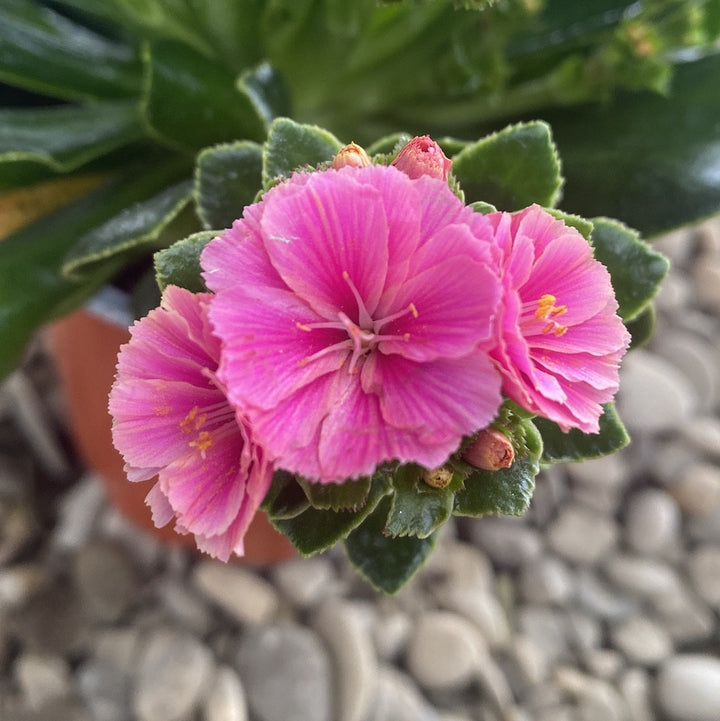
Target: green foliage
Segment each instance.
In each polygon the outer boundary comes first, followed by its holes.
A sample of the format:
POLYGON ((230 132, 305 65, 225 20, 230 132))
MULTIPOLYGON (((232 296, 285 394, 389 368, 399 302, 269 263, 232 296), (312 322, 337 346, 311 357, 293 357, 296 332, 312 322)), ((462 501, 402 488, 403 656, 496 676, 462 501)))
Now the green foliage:
POLYGON ((155 275, 157 284, 162 292, 168 284, 182 287, 194 292, 206 292, 207 289, 201 275, 200 256, 206 244, 217 235, 217 231, 200 231, 173 243, 171 246, 155 253, 154 258, 155 275))

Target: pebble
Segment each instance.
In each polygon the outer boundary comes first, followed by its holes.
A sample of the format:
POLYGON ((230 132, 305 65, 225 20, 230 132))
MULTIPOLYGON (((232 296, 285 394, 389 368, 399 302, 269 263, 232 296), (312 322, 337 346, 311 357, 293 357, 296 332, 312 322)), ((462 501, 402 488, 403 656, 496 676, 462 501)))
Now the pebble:
POLYGON ((619 679, 618 688, 624 700, 628 710, 628 721, 655 721, 655 715, 652 706, 652 691, 649 673, 645 669, 638 667, 633 667, 626 670, 619 679))
POLYGON ((522 566, 518 581, 518 590, 524 601, 531 603, 551 603, 562 604, 567 602, 573 594, 574 586, 572 574, 565 564, 560 559, 550 556, 546 556, 522 566))
POLYGON ((678 593, 681 586, 680 578, 673 568, 662 561, 644 556, 625 554, 616 554, 609 558, 603 565, 603 570, 612 583, 619 589, 642 598, 647 598, 678 593))
POLYGON ((720 610, 720 545, 707 544, 696 549, 690 554, 689 573, 693 586, 700 598, 716 610, 720 610))
POLYGON ((186 632, 170 629, 157 628, 149 635, 141 652, 134 679, 133 707, 139 721, 185 721, 196 709, 207 690, 214 670, 214 663, 211 653, 198 639, 186 632))
POLYGON ((0 568, 0 609, 6 608, 19 607, 25 604, 41 589, 47 584, 47 575, 43 566, 36 563, 24 563, 5 568, 0 568))
POLYGON ((380 610, 374 617, 374 621, 370 629, 377 656, 384 661, 391 661, 395 659, 403 652, 411 632, 413 623, 409 614, 400 609, 394 608, 387 611, 380 610))
POLYGON ((273 577, 275 582, 280 590, 294 605, 304 609, 312 607, 322 600, 327 597, 332 588, 334 580, 334 573, 330 560, 322 556, 304 559, 295 559, 279 564, 274 568, 273 577))
POLYGON ((586 611, 602 619, 614 619, 623 618, 639 611, 639 602, 631 596, 620 592, 612 588, 595 574, 591 569, 584 568, 576 575, 576 597, 579 604, 586 611))
POLYGON ((245 690, 239 677, 235 671, 228 666, 222 666, 217 669, 205 699, 202 704, 202 711, 203 721, 249 721, 245 690))
POLYGON ((244 683, 251 712, 258 721, 328 721, 332 720, 333 696, 331 670, 331 662, 324 647, 318 637, 306 628, 290 624, 251 627, 242 639, 237 656, 237 669, 244 683))
POLYGON ((69 551, 76 550, 87 544, 102 509, 106 501, 101 480, 95 475, 91 473, 86 473, 63 497, 59 507, 59 518, 53 532, 51 543, 56 549, 69 551))
POLYGON ((507 517, 491 517, 478 518, 471 526, 471 533, 473 540, 488 556, 495 563, 500 566, 514 568, 527 561, 540 555, 542 548, 542 542, 537 532, 526 524, 521 518, 507 517))
POLYGON ((673 643, 667 631, 661 626, 649 618, 642 616, 635 616, 617 623, 611 624, 610 637, 613 645, 623 653, 631 664, 647 666, 655 666, 673 653, 673 643))
POLYGON ((676 481, 668 485, 668 491, 675 499, 682 510, 694 516, 707 516, 714 512, 720 505, 720 468, 716 465, 703 462, 696 462, 687 466, 676 481))
POLYGON ((279 597, 275 588, 256 573, 238 566, 209 560, 203 560, 195 565, 192 575, 192 582, 199 592, 216 604, 237 621, 243 624, 258 625, 270 622, 276 615, 279 609, 279 597))
POLYGON ((77 672, 78 690, 88 708, 92 713, 94 719, 105 721, 129 721, 129 677, 108 664, 94 660, 90 660, 81 665, 77 672))
POLYGON ((655 555, 660 554, 678 539, 681 528, 681 512, 674 499, 665 491, 655 488, 645 488, 634 493, 627 502, 624 527, 624 539, 629 548, 640 554, 655 555))
POLYGON ((569 504, 563 508, 558 516, 548 529, 548 542, 553 551, 566 560, 575 563, 586 565, 594 564, 604 557, 617 543, 619 533, 616 525, 612 519, 578 504, 569 504))
POLYGON ((28 706, 36 711, 69 696, 72 689, 72 682, 70 668, 64 658, 58 655, 41 654, 29 652, 23 654, 16 659, 13 668, 15 677, 28 706))
POLYGON ((549 663, 554 663, 564 657, 568 650, 567 626, 561 611, 545 605, 525 605, 519 609, 517 621, 519 631, 532 641, 538 649, 542 652, 549 663))
POLYGON ((371 714, 366 721, 440 721, 438 714, 434 708, 426 701, 417 687, 405 674, 391 667, 381 667, 378 672, 377 692, 374 700, 371 714))
POLYGON ((656 682, 657 697, 661 711, 672 721, 717 721, 720 717, 720 661, 717 657, 700 654, 680 654, 670 659, 660 667, 656 682))
POLYGON ((686 589, 682 588, 678 592, 665 596, 658 596, 652 599, 652 605, 662 620, 663 627, 670 635, 676 646, 681 647, 709 640, 713 636, 716 625, 715 617, 711 609, 704 604, 686 589))
POLYGON ((681 427, 682 438, 694 449, 705 455, 716 458, 720 458, 720 419, 715 416, 703 416, 692 419, 681 427))

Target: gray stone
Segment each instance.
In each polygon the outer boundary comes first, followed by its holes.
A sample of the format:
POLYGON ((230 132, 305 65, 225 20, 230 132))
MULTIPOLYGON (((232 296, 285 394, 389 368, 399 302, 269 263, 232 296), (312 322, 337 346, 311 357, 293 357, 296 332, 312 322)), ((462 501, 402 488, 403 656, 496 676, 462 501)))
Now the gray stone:
POLYGON ((500 517, 488 516, 475 521, 470 527, 473 540, 497 565, 514 568, 527 561, 540 555, 542 548, 542 542, 537 532, 528 526, 522 518, 500 517))
POLYGON ((64 494, 59 505, 59 514, 58 521, 53 531, 51 544, 58 550, 74 550, 86 545, 94 528, 97 523, 100 512, 105 503, 105 494, 102 486, 102 482, 96 475, 88 473, 81 478, 68 492, 64 494))
POLYGON ((377 693, 374 701, 371 714, 367 721, 439 721, 439 717, 436 711, 424 698, 415 684, 406 675, 391 667, 380 667, 378 675, 377 693))
POLYGON ((243 638, 238 653, 237 662, 238 670, 245 686, 249 708, 258 721, 331 721, 333 704, 330 661, 324 648, 317 636, 306 628, 288 624, 273 626, 260 626, 250 628, 243 638))
POLYGON ((313 618, 313 626, 325 642, 331 653, 335 678, 335 711, 333 717, 347 721, 363 721, 366 717, 376 693, 377 675, 377 661, 370 637, 362 623, 359 611, 348 602, 330 599, 320 606, 313 618))
POLYGON ((92 641, 92 654, 95 659, 125 674, 131 674, 135 669, 143 638, 143 631, 135 625, 126 627, 109 627, 98 630, 94 635, 92 641))
POLYGON ((677 646, 683 646, 708 640, 714 633, 716 623, 714 613, 693 594, 683 587, 674 593, 658 596, 650 600, 659 616, 663 627, 670 635, 677 646))
POLYGON ((546 556, 523 565, 520 571, 518 585, 521 596, 528 603, 552 603, 563 604, 568 601, 574 591, 572 574, 564 563, 555 557, 546 556))
POLYGON ((30 599, 47 584, 47 575, 45 569, 38 563, 24 563, 0 569, 0 609, 8 609, 25 605, 30 599))
MULTIPOLYGON (((493 569, 487 554, 476 546, 462 542, 453 541, 440 545, 430 557, 426 566, 428 575, 432 577, 433 588, 441 592, 447 589, 464 588, 470 588, 474 590, 489 589, 493 582, 493 569)), ((471 526, 473 534, 480 532, 480 525, 472 521, 471 526)))
POLYGON ((631 664, 635 664, 647 666, 655 666, 672 654, 673 650, 672 640, 664 628, 647 617, 641 616, 636 616, 611 625, 610 634, 613 645, 623 653, 631 664))
POLYGON ((564 657, 568 650, 567 627, 562 612, 545 605, 525 605, 519 609, 517 621, 519 631, 532 641, 538 649, 542 651, 549 663, 553 663, 564 657))
POLYGON ((648 673, 644 668, 634 667, 625 671, 619 679, 618 688, 628 709, 628 721, 655 721, 655 716, 652 706, 651 681, 648 673))
POLYGON ((409 638, 406 656, 407 666, 411 674, 422 687, 433 690, 461 689, 467 686, 477 674, 480 655, 485 649, 484 641, 473 625, 460 616, 449 612, 437 611, 429 611, 419 618, 409 638))
POLYGON ((627 709, 621 697, 610 684, 603 680, 594 678, 586 675, 573 668, 562 666, 557 669, 555 676, 555 681, 559 688, 572 697, 577 705, 577 714, 576 718, 580 721, 624 721, 627 709))
POLYGON ((703 416, 692 419, 682 427, 682 435, 686 442, 701 453, 714 458, 720 458, 720 419, 714 416, 703 416))
POLYGON ((618 528, 612 519, 583 506, 575 504, 564 506, 558 517, 548 528, 548 541, 550 546, 559 556, 568 561, 581 564, 594 564, 604 557, 615 546, 618 536, 618 528))
POLYGON ((76 675, 79 691, 87 707, 92 713, 93 718, 99 721, 132 721, 130 709, 129 677, 110 665, 102 662, 90 660, 84 663, 78 670, 76 675))
POLYGON ((696 392, 689 379, 668 362, 644 349, 639 349, 624 358, 620 374, 620 390, 617 397, 618 409, 620 416, 631 431, 650 433, 657 433, 675 430, 691 416, 695 409, 697 402, 696 392))
POLYGON ((55 655, 32 653, 24 653, 15 660, 14 667, 14 673, 16 680, 29 708, 37 710, 68 697, 72 689, 72 683, 70 669, 66 661, 62 657, 55 655))
POLYGON ((404 650, 412 629, 413 622, 408 614, 400 609, 394 608, 385 612, 381 611, 376 617, 371 628, 371 633, 377 654, 382 661, 389 661, 398 657, 404 650))
POLYGON ((583 665, 592 676, 611 681, 616 678, 625 665, 623 655, 614 650, 605 648, 594 648, 585 652, 582 657, 583 665))
POLYGON ((660 667, 656 682, 656 688, 660 709, 672 721, 717 721, 720 715, 720 659, 712 656, 699 654, 681 654, 670 659, 660 667))
POLYGON ((273 570, 273 577, 278 587, 292 604, 300 608, 309 608, 326 598, 332 593, 334 575, 332 566, 328 558, 322 557, 314 557, 305 559, 294 559, 277 565, 273 570))
POLYGON ((638 600, 611 588, 593 572, 588 569, 583 569, 577 574, 576 585, 577 590, 576 598, 581 607, 587 611, 603 619, 615 619, 624 618, 638 611, 639 605, 638 600))
POLYGON ((506 651, 504 668, 508 680, 513 690, 515 697, 522 697, 532 688, 542 683, 547 679, 550 667, 543 652, 532 639, 523 634, 517 633, 511 640, 506 651))
POLYGON ((204 636, 211 627, 213 621, 211 609, 194 593, 183 583, 171 578, 163 578, 158 585, 157 589, 161 602, 169 617, 180 626, 199 636, 204 636))
POLYGON ((219 606, 234 619, 244 624, 256 625, 270 622, 276 615, 279 608, 279 599, 275 588, 253 571, 230 564, 224 564, 216 561, 202 560, 193 568, 192 581, 196 588, 207 598, 219 606))
POLYGON ((248 721, 248 712, 245 691, 241 681, 236 672, 228 666, 222 666, 217 669, 202 706, 203 716, 203 721, 248 721))
POLYGON ((601 621, 595 614, 591 614, 581 609, 571 607, 566 609, 565 621, 568 644, 572 649, 583 653, 587 653, 596 649, 602 644, 604 632, 601 621))
POLYGON ((627 507, 624 525, 624 534, 627 545, 633 550, 641 554, 660 554, 677 540, 680 532, 681 522, 681 513, 674 499, 662 489, 648 488, 637 492, 630 497, 627 507))
POLYGON ((141 653, 135 676, 135 684, 133 698, 133 708, 140 721, 185 721, 199 705, 210 682, 214 664, 210 651, 199 641, 188 633, 167 629, 156 629, 149 636, 141 653))
POLYGON ((673 568, 662 561, 648 557, 626 554, 617 554, 607 559, 603 566, 606 575, 617 588, 643 598, 649 598, 664 594, 673 594, 678 592, 682 584, 679 577, 673 568))
POLYGON ((720 545, 706 544, 694 550, 690 556, 689 571, 691 580, 694 588, 701 599, 714 608, 720 610, 720 545))
POLYGON ((713 255, 704 254, 700 260, 694 264, 692 272, 693 279, 699 305, 705 309, 713 313, 720 313, 720 258, 713 255))
POLYGON ((21 554, 36 537, 38 532, 38 525, 32 505, 26 498, 21 497, 13 498, 3 498, 0 490, 0 565, 5 565, 18 558, 21 554))
POLYGON ((713 513, 720 505, 720 469, 717 465, 701 462, 696 462, 686 468, 675 482, 668 485, 668 491, 675 499, 682 510, 694 516, 707 516, 713 513))

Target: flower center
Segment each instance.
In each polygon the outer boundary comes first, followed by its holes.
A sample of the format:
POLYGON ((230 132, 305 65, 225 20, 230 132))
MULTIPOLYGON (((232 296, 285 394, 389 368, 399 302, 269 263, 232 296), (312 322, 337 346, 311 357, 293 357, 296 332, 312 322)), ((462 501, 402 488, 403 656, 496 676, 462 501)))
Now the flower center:
POLYGON ((522 311, 527 312, 534 311, 531 319, 542 321, 546 324, 542 327, 542 333, 547 335, 551 333, 559 338, 567 332, 568 326, 559 323, 556 318, 566 313, 568 309, 566 305, 555 305, 557 298, 551 294, 544 294, 535 302, 524 303, 522 311))
POLYGON ((206 453, 223 434, 222 427, 227 425, 229 421, 234 421, 234 411, 225 401, 201 409, 195 405, 180 422, 179 426, 183 433, 189 436, 188 446, 199 451, 202 458, 206 458, 206 453))
POLYGON ((358 305, 358 319, 355 323, 343 311, 338 311, 338 320, 304 324, 297 322, 297 327, 301 330, 309 332, 316 329, 333 329, 347 332, 347 337, 338 343, 329 346, 301 360, 300 365, 305 365, 331 352, 342 350, 351 351, 348 373, 357 373, 359 360, 368 354, 380 343, 384 341, 409 341, 411 333, 405 333, 401 335, 386 334, 382 333, 382 327, 394 320, 410 314, 415 318, 419 317, 415 306, 412 302, 404 309, 396 313, 374 320, 368 311, 362 298, 347 271, 343 271, 343 278, 349 286, 358 305))

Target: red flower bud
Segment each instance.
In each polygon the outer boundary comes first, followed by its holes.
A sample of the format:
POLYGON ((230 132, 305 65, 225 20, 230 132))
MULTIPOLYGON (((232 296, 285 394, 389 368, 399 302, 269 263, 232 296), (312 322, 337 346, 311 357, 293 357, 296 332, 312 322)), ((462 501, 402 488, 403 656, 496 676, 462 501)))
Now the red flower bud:
POLYGON ((335 170, 345 167, 366 167, 371 165, 371 160, 366 151, 360 146, 352 142, 343 147, 335 156, 333 160, 332 166, 335 170))
POLYGON ((416 179, 423 175, 428 175, 432 177, 447 181, 452 161, 445 156, 439 145, 428 136, 420 136, 414 138, 403 147, 392 164, 412 179, 416 179))
POLYGON ((483 470, 494 471, 511 466, 514 460, 515 452, 510 439, 501 432, 494 429, 486 429, 481 431, 475 440, 463 451, 462 456, 465 461, 474 466, 483 470))

